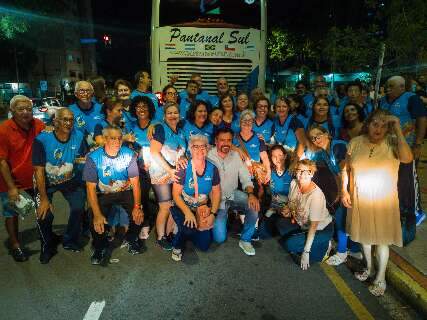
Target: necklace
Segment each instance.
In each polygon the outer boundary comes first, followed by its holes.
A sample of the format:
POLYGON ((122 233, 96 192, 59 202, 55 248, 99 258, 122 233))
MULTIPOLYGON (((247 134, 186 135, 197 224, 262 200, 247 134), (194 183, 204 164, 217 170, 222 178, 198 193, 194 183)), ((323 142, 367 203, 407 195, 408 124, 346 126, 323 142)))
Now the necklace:
POLYGON ((374 145, 371 149, 370 147, 369 156, 367 157, 371 158, 373 155, 374 149, 375 151, 375 147, 374 145))

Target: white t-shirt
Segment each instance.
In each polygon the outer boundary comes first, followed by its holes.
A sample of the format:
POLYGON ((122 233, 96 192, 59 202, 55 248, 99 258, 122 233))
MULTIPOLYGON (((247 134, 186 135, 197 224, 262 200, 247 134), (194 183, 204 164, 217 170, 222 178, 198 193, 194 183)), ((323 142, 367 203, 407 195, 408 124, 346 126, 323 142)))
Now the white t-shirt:
POLYGON ((290 185, 290 190, 288 198, 288 204, 290 208, 295 213, 295 219, 302 229, 308 229, 311 221, 317 221, 319 222, 317 230, 322 230, 332 221, 332 217, 326 207, 326 199, 321 189, 316 185, 312 191, 304 194, 300 191, 296 180, 294 178, 290 185))

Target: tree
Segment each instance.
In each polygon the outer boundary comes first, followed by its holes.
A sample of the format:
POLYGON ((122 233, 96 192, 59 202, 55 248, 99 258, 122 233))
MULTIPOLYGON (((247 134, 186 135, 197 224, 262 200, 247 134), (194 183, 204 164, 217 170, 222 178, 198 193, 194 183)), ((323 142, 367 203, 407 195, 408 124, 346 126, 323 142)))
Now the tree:
POLYGON ((296 53, 294 47, 294 40, 289 34, 286 30, 279 28, 275 28, 270 31, 267 40, 267 48, 268 56, 272 65, 278 68, 290 59, 295 57, 296 53))

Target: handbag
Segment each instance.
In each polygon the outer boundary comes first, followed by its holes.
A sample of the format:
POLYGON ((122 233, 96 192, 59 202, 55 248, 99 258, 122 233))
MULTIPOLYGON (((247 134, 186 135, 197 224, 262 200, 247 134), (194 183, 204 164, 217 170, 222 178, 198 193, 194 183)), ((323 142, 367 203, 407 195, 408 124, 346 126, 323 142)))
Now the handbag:
MULTIPOLYGON (((249 162, 245 162, 251 175, 256 179, 259 184, 264 184, 267 174, 267 170, 264 164, 256 161, 250 160, 249 162)), ((236 135, 240 145, 240 148, 247 158, 250 159, 250 157, 245 145, 240 135, 236 135)))

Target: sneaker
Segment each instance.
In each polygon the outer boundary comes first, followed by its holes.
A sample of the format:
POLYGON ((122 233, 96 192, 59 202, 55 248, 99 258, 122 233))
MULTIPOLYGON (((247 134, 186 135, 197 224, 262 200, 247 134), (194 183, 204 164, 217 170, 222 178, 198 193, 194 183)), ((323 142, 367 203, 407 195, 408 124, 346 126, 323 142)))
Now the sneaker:
POLYGON ((81 252, 82 250, 81 246, 78 245, 74 243, 70 243, 66 244, 63 244, 63 249, 68 251, 75 252, 81 252))
POLYGON ((129 248, 129 242, 125 239, 124 239, 120 247, 120 249, 127 248, 129 248))
POLYGON ((100 265, 104 263, 105 262, 106 254, 106 249, 99 249, 94 251, 91 257, 91 264, 94 265, 100 265))
POLYGON ((138 241, 132 241, 134 242, 129 242, 128 251, 131 255, 135 255, 140 254, 142 253, 140 245, 138 241))
POLYGON ((419 226, 426 218, 426 214, 422 211, 418 211, 416 214, 416 226, 419 226))
POLYGON ((146 241, 142 239, 139 239, 137 240, 140 248, 141 253, 145 252, 147 250, 146 243, 145 245, 146 241))
POLYGON ((172 246, 170 242, 165 238, 167 237, 162 237, 161 239, 156 241, 159 246, 164 250, 168 251, 172 250, 172 246))
POLYGON ((255 250, 251 243, 249 242, 244 241, 240 240, 239 242, 239 246, 243 251, 246 255, 250 256, 254 256, 255 254, 255 250))
POLYGON ((24 262, 28 260, 28 257, 24 251, 19 247, 15 249, 12 249, 10 253, 15 261, 18 262, 24 262))
POLYGON ((182 250, 180 249, 173 248, 172 250, 172 254, 171 256, 172 260, 176 261, 178 262, 182 260, 182 250))

